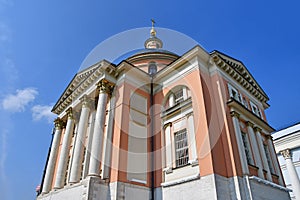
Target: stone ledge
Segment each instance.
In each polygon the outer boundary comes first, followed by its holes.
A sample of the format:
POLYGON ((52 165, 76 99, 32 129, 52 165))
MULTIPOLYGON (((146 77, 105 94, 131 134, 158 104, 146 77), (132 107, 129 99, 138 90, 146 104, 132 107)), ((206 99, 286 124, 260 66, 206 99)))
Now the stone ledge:
POLYGON ((266 185, 270 185, 272 187, 288 192, 289 192, 293 191, 289 189, 280 185, 274 183, 260 178, 255 176, 248 177, 250 178, 248 179, 253 180, 259 183, 262 183, 266 185))
POLYGON ((167 187, 180 184, 183 183, 195 180, 200 179, 200 175, 198 172, 198 174, 187 177, 172 181, 161 183, 162 188, 163 187, 167 187))

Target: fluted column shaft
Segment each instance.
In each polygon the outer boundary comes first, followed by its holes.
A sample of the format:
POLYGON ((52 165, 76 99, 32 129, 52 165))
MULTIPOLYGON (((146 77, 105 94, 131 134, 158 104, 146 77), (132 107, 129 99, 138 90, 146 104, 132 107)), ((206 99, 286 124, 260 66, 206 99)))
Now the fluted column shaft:
POLYGON ((53 137, 53 141, 52 143, 49 157, 44 181, 43 186, 42 193, 48 193, 51 189, 51 184, 52 184, 55 166, 56 163, 58 150, 61 137, 62 129, 62 122, 60 118, 58 118, 54 121, 55 125, 55 132, 53 137))
POLYGON ((286 162, 286 165, 287 169, 292 185, 292 189, 294 194, 296 198, 296 200, 300 200, 300 184, 296 169, 295 170, 295 166, 293 164, 292 158, 292 154, 289 149, 287 149, 280 152, 283 156, 286 162))
POLYGON ((85 94, 85 96, 83 96, 81 100, 82 102, 82 108, 81 112, 78 126, 76 142, 74 147, 74 151, 72 163, 70 173, 70 178, 69 183, 74 183, 79 182, 80 178, 81 171, 82 169, 83 153, 85 142, 85 137, 90 110, 89 103, 90 103, 88 98, 85 94))
POLYGON ((92 145, 91 149, 91 153, 89 169, 88 175, 91 176, 100 176, 100 162, 102 157, 103 143, 103 137, 104 127, 106 112, 106 108, 108 96, 109 92, 110 93, 112 86, 109 82, 105 80, 101 80, 98 84, 99 93, 99 97, 98 102, 95 119, 95 120, 92 145))
POLYGON ((257 167, 259 168, 258 171, 258 176, 263 179, 264 179, 263 168, 261 157, 259 152, 258 145, 253 128, 254 127, 253 123, 249 122, 247 122, 247 126, 248 132, 250 136, 251 145, 253 150, 255 162, 257 167))
POLYGON ((74 120, 73 115, 71 107, 67 112, 68 117, 65 134, 64 133, 63 141, 60 153, 60 157, 59 159, 57 171, 56 178, 54 186, 55 189, 62 188, 64 184, 65 175, 66 171, 67 163, 68 159, 69 149, 72 137, 74 126, 74 120))
POLYGON ((273 181, 272 178, 269 166, 267 159, 266 154, 264 147, 262 138, 261 133, 261 129, 257 127, 255 127, 254 130, 256 132, 256 136, 258 144, 259 150, 260 150, 260 154, 262 158, 263 164, 264 169, 267 170, 266 176, 267 174, 267 180, 271 181, 271 182, 273 181))
POLYGON ((249 169, 248 167, 246 155, 243 143, 242 134, 240 129, 239 118, 240 114, 232 110, 231 114, 233 122, 235 132, 237 143, 240 159, 241 164, 242 168, 242 173, 245 174, 249 174, 249 169))

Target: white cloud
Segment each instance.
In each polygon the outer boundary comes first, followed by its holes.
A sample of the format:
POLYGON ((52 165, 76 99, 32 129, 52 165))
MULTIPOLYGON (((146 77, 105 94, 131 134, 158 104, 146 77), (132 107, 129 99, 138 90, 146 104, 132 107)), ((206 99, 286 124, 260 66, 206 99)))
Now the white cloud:
POLYGON ((34 101, 35 97, 38 95, 38 91, 36 89, 32 88, 24 88, 26 89, 16 91, 16 94, 10 94, 5 97, 2 101, 2 105, 3 109, 12 112, 20 112, 24 111, 26 106, 31 102, 34 101))
POLYGON ((51 105, 38 105, 34 106, 31 110, 32 110, 32 114, 33 120, 38 121, 44 119, 46 119, 49 123, 53 122, 53 121, 56 116, 55 114, 51 112, 51 110, 53 106, 51 105))

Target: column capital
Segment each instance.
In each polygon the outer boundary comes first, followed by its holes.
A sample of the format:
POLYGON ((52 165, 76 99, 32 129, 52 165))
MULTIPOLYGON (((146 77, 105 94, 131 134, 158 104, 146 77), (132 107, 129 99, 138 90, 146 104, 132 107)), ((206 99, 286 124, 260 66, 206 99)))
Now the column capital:
POLYGON ((265 134, 265 138, 268 140, 271 140, 272 142, 273 138, 271 135, 269 135, 265 134))
POLYGON ((254 128, 254 124, 252 122, 248 121, 246 123, 247 126, 254 128))
POLYGON ((258 127, 255 127, 253 128, 256 133, 258 132, 261 133, 262 131, 262 129, 258 127))
POLYGON ((284 158, 285 159, 292 159, 292 154, 290 150, 291 149, 287 149, 280 151, 280 152, 284 158))
POLYGON ((69 108, 68 108, 66 112, 68 119, 74 119, 74 116, 72 107, 71 107, 69 108))
POLYGON ((186 114, 186 116, 187 118, 191 116, 193 116, 193 112, 190 112, 186 114))
POLYGON ((170 126, 171 128, 172 124, 173 123, 169 122, 165 124, 164 124, 163 128, 165 129, 166 127, 170 126))
POLYGON ((83 95, 80 99, 81 103, 82 103, 82 107, 86 107, 90 108, 91 106, 91 100, 87 95, 83 95))
POLYGON ((235 117, 239 119, 240 118, 240 114, 239 113, 235 111, 231 111, 230 113, 232 117, 235 117))
POLYGON ((64 124, 62 120, 63 119, 60 119, 59 117, 54 120, 54 125, 57 130, 63 129, 62 128, 64 124))
POLYGON ((100 80, 97 84, 96 83, 98 90, 99 88, 99 92, 101 93, 104 93, 111 94, 112 90, 114 86, 114 84, 105 79, 100 80))

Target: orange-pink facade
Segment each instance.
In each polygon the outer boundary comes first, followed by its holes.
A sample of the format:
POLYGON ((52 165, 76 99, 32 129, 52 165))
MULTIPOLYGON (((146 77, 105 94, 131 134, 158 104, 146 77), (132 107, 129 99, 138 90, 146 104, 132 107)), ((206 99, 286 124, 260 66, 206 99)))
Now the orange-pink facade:
POLYGON ((71 83, 54 107, 53 112, 57 113, 61 124, 61 134, 58 145, 55 149, 56 153, 55 159, 51 162, 52 174, 45 174, 44 185, 48 186, 37 198, 46 199, 51 196, 58 199, 63 195, 68 196, 66 188, 75 190, 85 184, 90 186, 83 198, 93 195, 103 199, 141 198, 146 199, 186 199, 190 197, 197 199, 273 199, 274 195, 287 200, 288 195, 273 147, 267 140, 272 140, 271 133, 275 130, 267 123, 264 110, 268 107, 268 97, 241 62, 217 51, 208 53, 198 45, 180 57, 170 52, 154 51, 136 54, 116 65, 103 61, 79 73, 71 83), (84 131, 82 165, 77 176, 79 181, 72 182, 69 175, 73 169, 75 152, 74 147, 83 112, 83 103, 79 100, 82 95, 86 95, 90 100, 88 118, 84 131), (67 111, 70 107, 75 114, 71 142, 69 146, 63 181, 59 188, 55 186, 56 179, 61 175, 58 171, 68 120, 67 111), (103 97, 105 108, 102 112, 104 122, 100 127, 101 140, 98 145, 103 146, 97 157, 93 149, 96 143, 93 139, 97 131, 93 124, 99 113, 97 109, 103 97), (91 174, 93 156, 99 158, 99 174, 91 174), (74 94, 70 101, 68 91, 74 94), (150 64, 155 70, 150 74, 150 64), (271 194, 266 194, 264 190, 269 190, 271 194), (46 183, 47 175, 50 181, 46 183), (93 187, 100 187, 93 191, 93 187), (106 99, 102 95, 106 95, 106 99))

